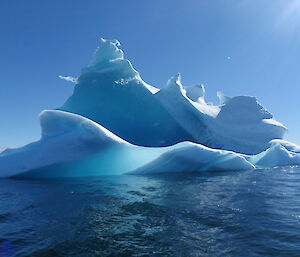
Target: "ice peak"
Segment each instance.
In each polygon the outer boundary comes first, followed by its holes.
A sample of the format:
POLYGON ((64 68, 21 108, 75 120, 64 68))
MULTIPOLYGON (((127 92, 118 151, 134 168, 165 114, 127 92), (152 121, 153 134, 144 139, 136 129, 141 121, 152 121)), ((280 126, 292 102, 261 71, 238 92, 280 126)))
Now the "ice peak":
POLYGON ((93 56, 90 66, 94 66, 99 64, 100 63, 107 62, 118 59, 123 59, 124 57, 123 50, 119 49, 120 43, 118 40, 111 40, 100 38, 99 43, 99 45, 96 50, 93 56))
POLYGON ((173 76, 168 80, 167 85, 170 85, 168 86, 175 84, 179 85, 180 87, 181 83, 181 75, 182 74, 178 73, 177 74, 173 76))
POLYGON ((166 88, 172 90, 180 91, 180 92, 184 93, 185 91, 182 85, 181 79, 181 75, 182 74, 178 73, 177 74, 169 79, 165 87, 166 88))

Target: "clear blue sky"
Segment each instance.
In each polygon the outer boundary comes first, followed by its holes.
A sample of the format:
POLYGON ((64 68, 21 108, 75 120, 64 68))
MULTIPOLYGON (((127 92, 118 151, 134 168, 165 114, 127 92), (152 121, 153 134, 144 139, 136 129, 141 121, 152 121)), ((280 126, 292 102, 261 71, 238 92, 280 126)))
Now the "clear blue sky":
POLYGON ((38 114, 41 110, 60 106, 72 92, 73 84, 58 79, 58 75, 78 76, 81 68, 87 65, 100 37, 119 39, 126 56, 140 73, 145 81, 157 87, 163 86, 169 77, 180 71, 185 85, 205 83, 208 100, 217 103, 216 91, 220 90, 231 96, 244 94, 257 96, 259 100, 275 117, 289 128, 288 139, 300 144, 300 121, 299 117, 300 93, 300 0, 143 0, 48 0, 1 0, 0 5, 0 69, 1 73, 0 88, 0 146, 15 146, 24 144, 39 138, 40 130, 38 122, 38 114))

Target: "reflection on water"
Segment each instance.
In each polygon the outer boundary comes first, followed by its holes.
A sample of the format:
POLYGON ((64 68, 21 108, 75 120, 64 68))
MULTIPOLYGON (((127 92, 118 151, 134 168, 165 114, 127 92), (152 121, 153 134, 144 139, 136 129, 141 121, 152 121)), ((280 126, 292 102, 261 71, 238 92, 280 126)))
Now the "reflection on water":
POLYGON ((207 174, 175 174, 151 176, 112 176, 67 180, 0 180, 0 256, 145 256, 299 256, 300 246, 300 169, 295 168, 207 174))

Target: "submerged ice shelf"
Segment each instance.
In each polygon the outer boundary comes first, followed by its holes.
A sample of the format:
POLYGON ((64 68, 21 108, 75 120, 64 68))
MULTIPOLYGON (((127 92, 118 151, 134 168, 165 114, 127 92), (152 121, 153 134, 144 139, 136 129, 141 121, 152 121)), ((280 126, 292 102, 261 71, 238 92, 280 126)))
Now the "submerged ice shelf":
POLYGON ((77 78, 60 76, 60 78, 76 83, 73 95, 57 110, 46 110, 39 115, 42 132, 40 140, 20 148, 0 150, 0 177, 11 177, 15 176, 40 177, 96 176, 98 175, 131 173, 140 174, 170 172, 226 170, 240 170, 292 165, 300 165, 300 147, 282 139, 287 129, 259 104, 255 97, 246 96, 228 97, 218 91, 220 105, 210 105, 205 102, 205 90, 203 85, 183 87, 179 74, 171 78, 161 90, 145 83, 129 61, 125 59, 118 41, 101 39, 90 65, 82 70, 81 75, 77 78))

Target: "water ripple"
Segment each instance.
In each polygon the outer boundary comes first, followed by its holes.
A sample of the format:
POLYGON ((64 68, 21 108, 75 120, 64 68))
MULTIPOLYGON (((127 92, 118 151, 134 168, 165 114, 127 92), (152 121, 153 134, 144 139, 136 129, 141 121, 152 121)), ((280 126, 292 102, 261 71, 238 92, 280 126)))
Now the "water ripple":
POLYGON ((82 257, 89 256, 230 256, 300 256, 300 169, 296 168, 273 169, 241 172, 217 172, 213 174, 177 174, 157 176, 122 176, 48 181, 0 180, 0 256, 29 256, 33 257, 62 256, 82 257))

